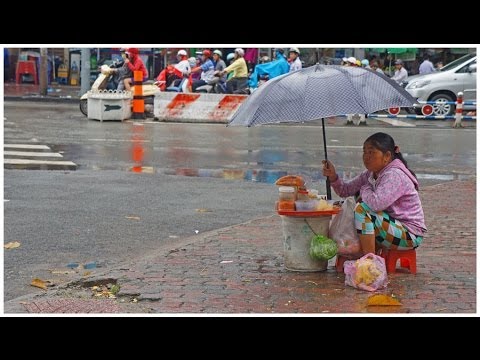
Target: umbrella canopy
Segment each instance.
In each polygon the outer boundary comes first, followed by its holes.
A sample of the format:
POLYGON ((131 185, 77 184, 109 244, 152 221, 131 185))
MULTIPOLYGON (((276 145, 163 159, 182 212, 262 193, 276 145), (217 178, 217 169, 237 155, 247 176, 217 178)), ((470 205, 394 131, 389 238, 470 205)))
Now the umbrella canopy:
MULTIPOLYGON (((361 113, 365 114, 393 107, 412 107, 416 100, 404 89, 394 81, 375 71, 359 67, 317 64, 313 66, 280 76, 268 81, 245 100, 227 125, 235 125, 252 126, 270 123, 289 122, 301 122, 322 119, 322 126, 324 145, 325 159, 328 160, 327 153, 324 118, 337 115, 361 113)), ((331 199, 330 185, 327 177, 327 198, 331 199)))
POLYGON ((250 126, 269 123, 288 122, 301 122, 320 119, 326 117, 346 114, 359 113, 365 114, 393 107, 412 107, 416 100, 405 90, 394 81, 379 73, 365 68, 333 65, 315 65, 301 70, 277 77, 268 81, 252 94, 240 107, 230 120, 229 125, 237 125, 250 126))

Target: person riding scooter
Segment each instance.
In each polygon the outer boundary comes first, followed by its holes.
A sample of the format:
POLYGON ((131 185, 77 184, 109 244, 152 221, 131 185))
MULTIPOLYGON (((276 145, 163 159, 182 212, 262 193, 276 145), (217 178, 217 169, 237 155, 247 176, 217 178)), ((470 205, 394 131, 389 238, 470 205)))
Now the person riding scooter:
MULTIPOLYGON (((140 57, 138 48, 128 48, 125 53, 129 56, 125 60, 125 62, 132 73, 135 71, 142 71, 143 75, 142 81, 148 80, 148 71, 145 66, 145 65, 140 57)), ((130 92, 133 82, 133 78, 125 78, 124 81, 125 89, 130 92)))
POLYGON ((229 73, 233 72, 233 76, 227 81, 227 93, 234 94, 242 94, 249 93, 248 88, 248 69, 244 57, 244 50, 241 48, 236 48, 234 52, 234 60, 232 64, 231 64, 222 71, 217 73, 217 76, 222 76, 229 73))
POLYGON ((193 80, 192 89, 194 93, 198 87, 203 86, 209 84, 213 79, 214 81, 215 65, 211 59, 212 55, 210 50, 206 49, 202 53, 202 59, 203 63, 199 66, 192 69, 192 73, 199 72, 201 71, 201 75, 200 80, 193 80))
MULTIPOLYGON (((120 91, 125 90, 124 79, 133 77, 133 73, 124 61, 129 57, 126 53, 126 48, 121 48, 120 51, 122 57, 122 61, 114 62, 110 67, 112 75, 111 81, 115 90, 120 91)), ((106 87, 109 88, 109 86, 106 87)))

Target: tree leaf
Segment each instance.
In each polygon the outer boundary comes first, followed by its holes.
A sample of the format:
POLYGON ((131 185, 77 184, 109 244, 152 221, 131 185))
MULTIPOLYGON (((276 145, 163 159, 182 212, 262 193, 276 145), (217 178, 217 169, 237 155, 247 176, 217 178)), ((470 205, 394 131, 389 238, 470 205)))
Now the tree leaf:
POLYGON ((367 301, 367 306, 401 306, 402 304, 395 298, 394 297, 382 294, 374 294, 369 297, 367 301))
POLYGON ((20 247, 20 242, 16 241, 12 242, 10 242, 6 244, 4 244, 4 248, 7 249, 12 249, 20 247))
POLYGON ((47 283, 45 281, 38 278, 34 278, 30 284, 32 286, 40 288, 44 290, 47 290, 47 283))

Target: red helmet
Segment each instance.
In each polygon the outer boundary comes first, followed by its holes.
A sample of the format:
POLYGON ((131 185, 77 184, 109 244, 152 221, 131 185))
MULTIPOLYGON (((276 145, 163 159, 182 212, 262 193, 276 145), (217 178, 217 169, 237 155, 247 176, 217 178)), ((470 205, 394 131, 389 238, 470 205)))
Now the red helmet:
POLYGON ((138 55, 139 53, 139 49, 137 48, 128 48, 126 49, 126 53, 128 53, 134 55, 138 55))
POLYGON ((211 51, 207 49, 203 50, 202 54, 206 57, 209 58, 211 57, 211 51))

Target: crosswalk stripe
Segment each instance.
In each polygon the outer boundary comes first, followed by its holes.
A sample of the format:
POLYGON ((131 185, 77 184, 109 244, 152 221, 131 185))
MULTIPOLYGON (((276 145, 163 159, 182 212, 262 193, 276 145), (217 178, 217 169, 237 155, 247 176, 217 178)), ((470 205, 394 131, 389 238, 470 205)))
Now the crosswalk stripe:
POLYGON ((45 145, 27 144, 4 144, 4 148, 8 148, 25 149, 29 149, 46 150, 50 150, 50 147, 49 147, 45 145))
POLYGON ((19 159, 4 159, 4 164, 7 165, 56 165, 63 166, 61 165, 68 166, 75 166, 77 165, 73 162, 69 161, 43 160, 39 160, 19 159))
POLYGON ((4 155, 7 156, 13 156, 34 157, 52 157, 54 158, 63 157, 62 155, 58 153, 46 152, 32 152, 12 151, 4 151, 4 155))
POLYGON ((57 152, 52 152, 50 147, 46 145, 36 144, 4 144, 4 169, 36 170, 76 170, 78 165, 71 161, 59 160, 59 158, 63 158, 63 155, 57 152))

